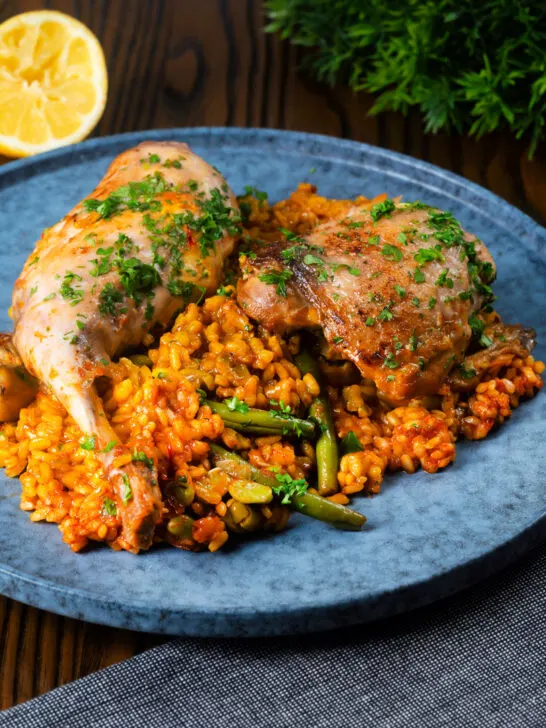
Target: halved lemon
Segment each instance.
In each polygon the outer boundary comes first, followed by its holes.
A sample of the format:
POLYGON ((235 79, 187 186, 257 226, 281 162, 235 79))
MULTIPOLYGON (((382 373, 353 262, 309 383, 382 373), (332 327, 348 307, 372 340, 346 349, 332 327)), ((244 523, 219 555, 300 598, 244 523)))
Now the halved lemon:
POLYGON ((20 14, 0 24, 0 153, 13 157, 27 156, 83 140, 93 129, 103 114, 107 93, 107 73, 102 47, 93 33, 82 23, 63 13, 45 10, 20 14))

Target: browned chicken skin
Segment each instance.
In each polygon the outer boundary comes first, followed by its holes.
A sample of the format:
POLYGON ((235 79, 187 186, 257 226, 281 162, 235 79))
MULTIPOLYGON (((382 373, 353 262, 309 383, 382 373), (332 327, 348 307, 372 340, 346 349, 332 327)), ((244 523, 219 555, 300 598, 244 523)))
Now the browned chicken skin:
POLYGON ((93 437, 116 496, 116 506, 121 516, 124 547, 136 550, 148 548, 163 507, 155 472, 139 461, 115 468, 116 458, 123 449, 107 420, 93 381, 107 372, 110 358, 131 346, 139 345, 150 330, 167 326, 176 311, 185 304, 215 290, 223 278, 223 263, 232 250, 240 227, 236 201, 220 173, 191 152, 187 145, 173 142, 147 142, 118 155, 89 199, 77 205, 62 221, 45 231, 16 283, 13 296, 14 344, 28 371, 53 391, 86 435, 93 437))
POLYGON ((354 208, 343 219, 318 226, 307 237, 265 245, 256 244, 251 254, 242 258, 242 274, 237 291, 238 299, 247 314, 269 329, 281 333, 300 328, 321 328, 327 341, 339 357, 353 361, 365 377, 375 380, 379 393, 395 404, 400 404, 415 396, 437 392, 442 382, 456 363, 462 361, 471 337, 469 318, 492 299, 490 284, 495 272, 491 257, 482 242, 463 231, 451 215, 421 204, 396 204, 388 200, 367 211, 354 208))

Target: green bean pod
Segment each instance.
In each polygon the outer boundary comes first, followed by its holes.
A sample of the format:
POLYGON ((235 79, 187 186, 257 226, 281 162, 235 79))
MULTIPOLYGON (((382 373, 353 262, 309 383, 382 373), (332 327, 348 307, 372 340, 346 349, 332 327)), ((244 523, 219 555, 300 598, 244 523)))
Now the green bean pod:
POLYGON ((319 423, 321 433, 316 444, 316 453, 318 480, 318 490, 320 495, 325 496, 331 495, 338 491, 337 475, 339 467, 339 452, 333 419, 327 395, 323 390, 318 364, 308 352, 302 352, 295 357, 297 367, 303 375, 309 373, 314 377, 321 387, 321 393, 314 400, 309 409, 309 416, 319 423))
POLYGON ((284 434, 296 434, 311 440, 316 434, 316 427, 313 422, 288 415, 281 417, 275 416, 274 412, 260 409, 249 408, 247 412, 241 412, 229 409, 226 404, 207 400, 206 403, 214 413, 218 414, 228 426, 242 432, 250 432, 263 435, 284 434))

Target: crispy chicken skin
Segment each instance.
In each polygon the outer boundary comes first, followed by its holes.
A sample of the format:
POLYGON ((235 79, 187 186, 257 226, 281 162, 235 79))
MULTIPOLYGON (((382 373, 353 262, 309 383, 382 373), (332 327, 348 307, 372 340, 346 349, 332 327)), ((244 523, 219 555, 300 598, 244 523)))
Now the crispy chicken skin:
MULTIPOLYGON (((232 250, 240 227, 237 203, 221 174, 193 153, 186 144, 171 142, 146 142, 117 156, 90 198, 77 205, 64 219, 44 232, 15 285, 13 297, 14 344, 28 371, 51 389, 86 434, 94 435, 99 450, 118 440, 107 420, 94 386, 95 378, 106 373, 110 358, 139 343, 150 329, 166 327, 176 311, 190 301, 215 290, 223 277, 223 263, 232 250)), ((149 548, 163 506, 155 474, 141 462, 133 462, 122 468, 112 466, 120 446, 102 455, 116 498, 123 528, 121 537, 132 550, 149 548)))
POLYGON ((469 318, 493 298, 489 285, 495 274, 493 262, 485 246, 476 238, 464 232, 452 216, 420 203, 400 204, 387 200, 368 211, 354 208, 343 219, 322 224, 304 238, 254 247, 252 253, 242 258, 242 276, 238 285, 237 296, 246 313, 267 328, 279 333, 301 328, 321 328, 330 347, 338 357, 353 361, 364 376, 374 380, 380 394, 395 404, 402 404, 415 396, 437 392, 442 382, 456 363, 462 361, 471 337, 469 318))

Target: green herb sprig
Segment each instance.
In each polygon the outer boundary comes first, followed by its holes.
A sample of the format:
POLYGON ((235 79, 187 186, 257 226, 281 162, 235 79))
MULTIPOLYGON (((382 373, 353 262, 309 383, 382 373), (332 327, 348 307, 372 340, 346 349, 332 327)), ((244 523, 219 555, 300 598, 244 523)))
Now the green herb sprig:
POLYGON ((308 50, 304 61, 319 80, 347 83, 355 90, 373 92, 377 97, 370 112, 399 111, 407 115, 412 108, 420 109, 428 133, 444 130, 466 131, 478 137, 498 129, 509 128, 517 138, 525 136, 529 141, 529 156, 533 155, 538 142, 546 137, 546 72, 544 66, 544 48, 546 44, 546 12, 543 4, 534 0, 495 0, 485 3, 468 0, 439 0, 432 2, 417 0, 368 0, 365 6, 358 0, 268 0, 266 5, 270 21, 266 29, 308 50))

